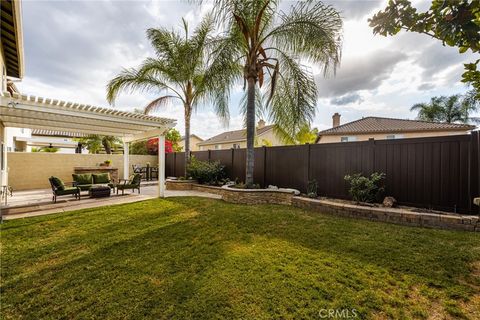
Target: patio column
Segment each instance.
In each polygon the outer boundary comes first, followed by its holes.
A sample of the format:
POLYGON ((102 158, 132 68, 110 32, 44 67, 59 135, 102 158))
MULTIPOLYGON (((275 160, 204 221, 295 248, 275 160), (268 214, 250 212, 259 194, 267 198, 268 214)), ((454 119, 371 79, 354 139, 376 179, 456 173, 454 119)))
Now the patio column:
POLYGON ((124 153, 123 164, 123 179, 128 179, 129 177, 129 143, 124 141, 123 144, 124 153))
POLYGON ((159 139, 158 148, 158 197, 163 198, 165 195, 165 135, 161 135, 157 138, 159 139))
POLYGON ((7 157, 8 153, 7 146, 7 140, 8 142, 6 131, 6 127, 2 126, 0 126, 2 131, 2 138, 3 136, 2 143, 2 156, 3 158, 1 162, 2 163, 2 167, 0 168, 1 172, 1 176, 0 183, 3 187, 8 185, 8 164, 7 157))

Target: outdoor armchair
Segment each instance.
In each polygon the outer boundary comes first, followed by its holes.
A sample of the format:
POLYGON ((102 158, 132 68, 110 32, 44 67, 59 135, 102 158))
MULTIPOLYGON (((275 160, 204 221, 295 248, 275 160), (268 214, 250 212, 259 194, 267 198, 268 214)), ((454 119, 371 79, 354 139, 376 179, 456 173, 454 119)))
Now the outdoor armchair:
POLYGON ((134 192, 135 189, 137 189, 139 194, 140 194, 141 173, 136 173, 132 175, 131 175, 129 179, 121 179, 119 184, 115 187, 117 187, 117 195, 119 192, 119 190, 121 190, 123 195, 125 190, 131 189, 134 192))
POLYGON ((80 200, 80 190, 77 186, 71 187, 67 187, 61 179, 57 177, 51 176, 49 180, 52 190, 53 195, 52 200, 55 204, 56 203, 57 197, 60 196, 73 195, 76 199, 80 200))

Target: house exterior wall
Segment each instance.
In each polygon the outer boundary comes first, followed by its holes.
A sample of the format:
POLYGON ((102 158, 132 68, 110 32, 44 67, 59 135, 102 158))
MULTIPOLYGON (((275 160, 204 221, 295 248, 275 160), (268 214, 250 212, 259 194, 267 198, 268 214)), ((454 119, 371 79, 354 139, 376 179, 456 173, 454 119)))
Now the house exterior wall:
MULTIPOLYGON (((199 151, 206 150, 221 150, 234 148, 235 146, 238 148, 246 148, 246 139, 243 140, 233 141, 222 143, 213 143, 206 145, 199 146, 199 151)), ((271 146, 280 146, 285 144, 282 141, 274 132, 274 130, 269 130, 261 134, 256 136, 256 146, 263 146, 263 139, 271 143, 271 146)))
POLYGON ((331 143, 342 142, 341 139, 343 137, 355 137, 356 141, 366 141, 372 138, 376 140, 385 140, 390 135, 395 135, 395 139, 406 138, 413 138, 432 137, 443 136, 456 135, 467 134, 469 131, 436 131, 432 132, 400 132, 392 133, 370 134, 359 134, 355 135, 353 134, 331 135, 322 136, 318 143, 331 143))
MULTIPOLYGON (((199 151, 200 149, 198 145, 197 144, 203 141, 195 136, 191 136, 190 139, 190 150, 193 151, 199 151)), ((182 151, 185 151, 185 140, 181 140, 178 145, 182 147, 182 151)))
MULTIPOLYGON (((74 167, 87 166, 95 166, 107 160, 112 160, 112 167, 118 168, 120 177, 123 177, 123 154, 100 155, 94 154, 72 154, 42 153, 8 152, 8 174, 9 184, 15 190, 24 190, 33 189, 50 188, 48 178, 53 175, 59 177, 66 183, 72 181, 72 174, 74 171, 74 167)), ((130 166, 129 170, 132 170, 131 166, 136 164, 144 166, 149 162, 152 166, 158 166, 158 157, 147 155, 130 155, 129 160, 130 166)))

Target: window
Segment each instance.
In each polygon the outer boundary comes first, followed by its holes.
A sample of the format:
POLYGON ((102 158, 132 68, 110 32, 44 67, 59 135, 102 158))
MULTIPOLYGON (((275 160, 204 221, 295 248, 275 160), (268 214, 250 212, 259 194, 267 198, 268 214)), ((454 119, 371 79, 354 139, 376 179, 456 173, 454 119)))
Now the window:
POLYGON ((387 135, 386 138, 388 140, 399 139, 403 138, 403 135, 387 135))
POLYGON ((240 148, 240 145, 238 144, 233 144, 232 148, 236 149, 240 148))
POLYGON ((215 145, 215 150, 220 150, 221 149, 221 145, 215 145))
POLYGON ((354 136, 343 136, 345 137, 341 137, 341 142, 352 142, 357 140, 358 139, 354 136))

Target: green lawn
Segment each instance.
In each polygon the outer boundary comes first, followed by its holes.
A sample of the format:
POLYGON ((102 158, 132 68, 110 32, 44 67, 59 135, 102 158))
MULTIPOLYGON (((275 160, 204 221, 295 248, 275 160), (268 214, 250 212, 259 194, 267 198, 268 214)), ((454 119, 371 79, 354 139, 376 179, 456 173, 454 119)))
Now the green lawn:
POLYGON ((5 222, 2 227, 1 282, 1 310, 3 319, 90 318, 104 319, 141 318, 163 319, 266 318, 318 318, 322 309, 354 309, 359 318, 371 319, 448 318, 480 318, 480 234, 406 227, 331 216, 289 207, 272 205, 250 206, 227 204, 219 200, 192 198, 171 198, 5 222))

